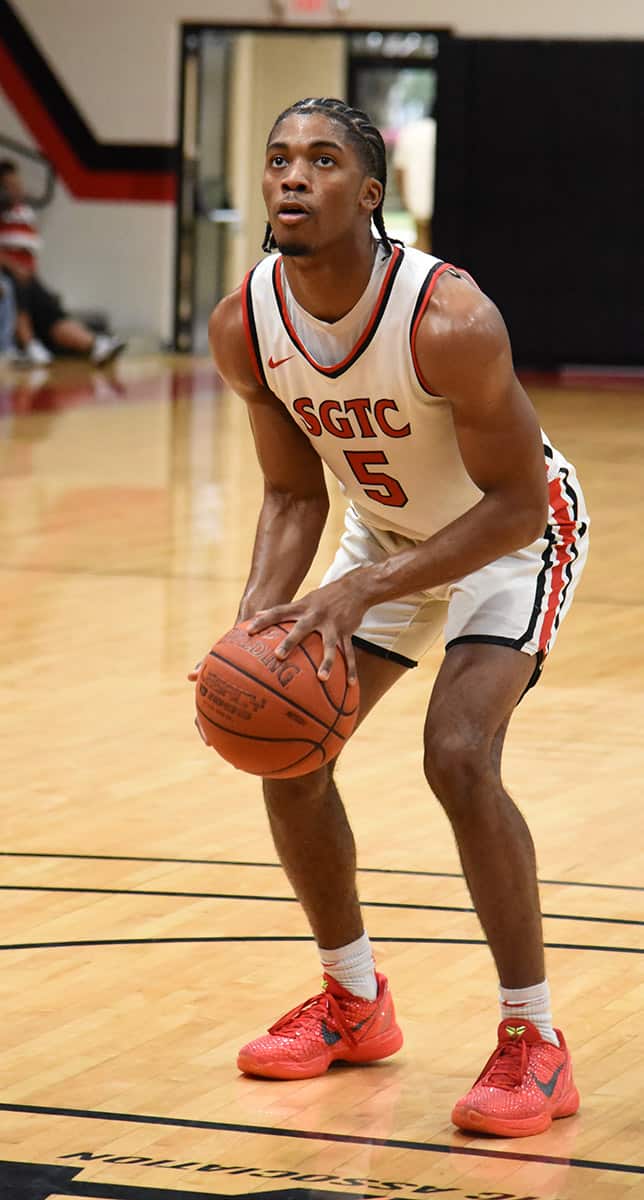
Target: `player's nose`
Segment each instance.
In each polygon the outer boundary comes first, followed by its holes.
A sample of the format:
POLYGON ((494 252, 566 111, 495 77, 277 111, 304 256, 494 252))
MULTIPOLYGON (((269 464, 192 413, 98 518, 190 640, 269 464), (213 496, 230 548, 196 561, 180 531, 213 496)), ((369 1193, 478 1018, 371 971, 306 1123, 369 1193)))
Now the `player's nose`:
POLYGON ((283 193, 294 192, 300 192, 307 189, 309 185, 309 176, 306 166, 301 160, 293 159, 286 170, 281 177, 281 188, 283 193))

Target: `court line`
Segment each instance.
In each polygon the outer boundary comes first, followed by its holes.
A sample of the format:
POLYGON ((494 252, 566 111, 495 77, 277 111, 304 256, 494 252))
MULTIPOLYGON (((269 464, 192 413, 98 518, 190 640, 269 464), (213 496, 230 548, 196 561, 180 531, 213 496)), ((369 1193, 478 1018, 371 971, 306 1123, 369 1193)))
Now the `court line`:
MULTIPOLYGON (((162 937, 103 939, 87 939, 37 943, 0 944, 0 952, 37 949, 110 946, 220 943, 225 944, 250 943, 307 943, 315 941, 311 935, 243 935, 223 936, 162 937)), ((403 937, 375 936, 370 934, 371 943, 394 944, 428 944, 488 946, 487 940, 481 939, 433 937, 403 937)), ((545 949, 553 949, 643 955, 644 948, 544 942, 545 949)))
MULTIPOLYGON (((69 853, 14 851, 0 851, 0 857, 59 859, 69 859, 73 860, 166 863, 193 865, 216 865, 258 868, 282 869, 280 864, 275 862, 261 862, 245 860, 231 860, 175 857, 69 853)), ((464 879, 463 873, 375 867, 357 867, 358 872, 363 873, 441 878, 464 879)), ((644 891, 644 885, 632 885, 564 880, 538 879, 539 884, 600 889, 634 891, 644 891)))
POLYGON ((644 1174, 644 1166, 639 1165, 505 1151, 437 1143, 346 1134, 259 1126, 184 1118, 163 1117, 150 1115, 117 1113, 61 1107, 26 1105, 0 1102, 0 1111, 36 1115, 59 1116, 92 1120, 209 1130, 308 1140, 325 1141, 355 1145, 363 1145, 451 1154, 576 1167, 587 1169, 614 1171, 622 1173, 644 1174))
MULTIPOLYGON (((164 890, 36 885, 1 884, 0 891, 37 892, 72 894, 105 895, 119 895, 233 900, 293 904, 300 903, 295 896, 275 896, 255 894, 195 892, 164 890)), ((361 907, 399 910, 426 911, 449 913, 476 914, 475 907, 424 904, 390 901, 370 901, 360 898, 361 907)), ((630 926, 644 926, 644 921, 634 919, 542 912, 542 919, 564 920, 630 926)))

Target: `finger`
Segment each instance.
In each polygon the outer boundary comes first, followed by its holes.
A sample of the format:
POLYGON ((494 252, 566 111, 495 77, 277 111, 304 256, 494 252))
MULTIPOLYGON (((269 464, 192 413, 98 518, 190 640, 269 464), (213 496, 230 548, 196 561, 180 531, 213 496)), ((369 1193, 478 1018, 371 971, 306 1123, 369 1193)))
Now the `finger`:
POLYGON ((353 686, 357 681, 357 670, 354 646, 350 635, 345 635, 342 640, 342 647, 347 667, 347 676, 348 684, 353 686))
POLYGON ((317 673, 319 680, 326 680, 329 676, 335 659, 337 643, 337 634, 335 630, 330 634, 327 632, 322 632, 324 653, 317 673))
POLYGON ((283 614, 289 610, 290 606, 277 606, 266 610, 262 610, 256 613, 246 624, 247 631, 251 634, 259 632, 283 620, 283 614))
POLYGON ((294 625, 285 638, 279 643, 274 652, 277 658, 281 659, 286 658, 291 651, 298 645, 299 645, 312 629, 310 619, 300 618, 294 625))
POLYGON ((196 717, 194 723, 201 738, 206 745, 210 745, 207 741, 200 723, 198 717, 196 717))
POLYGON ((203 663, 203 660, 200 660, 195 666, 187 675, 187 679, 192 682, 194 682, 197 680, 199 671, 203 663))

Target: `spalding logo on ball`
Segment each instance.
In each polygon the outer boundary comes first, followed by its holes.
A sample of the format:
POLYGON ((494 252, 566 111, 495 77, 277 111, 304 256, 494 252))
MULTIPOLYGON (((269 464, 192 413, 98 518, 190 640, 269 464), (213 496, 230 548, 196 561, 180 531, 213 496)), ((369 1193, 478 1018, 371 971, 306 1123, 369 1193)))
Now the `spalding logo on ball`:
POLYGON ((323 657, 323 640, 317 632, 311 633, 284 659, 277 659, 274 651, 294 624, 288 621, 251 636, 245 623, 238 624, 217 642, 203 660, 196 683, 197 725, 204 741, 238 769, 269 778, 284 778, 307 774, 336 757, 355 728, 359 709, 359 685, 348 683, 345 658, 338 647, 328 680, 320 680, 316 675, 323 657))

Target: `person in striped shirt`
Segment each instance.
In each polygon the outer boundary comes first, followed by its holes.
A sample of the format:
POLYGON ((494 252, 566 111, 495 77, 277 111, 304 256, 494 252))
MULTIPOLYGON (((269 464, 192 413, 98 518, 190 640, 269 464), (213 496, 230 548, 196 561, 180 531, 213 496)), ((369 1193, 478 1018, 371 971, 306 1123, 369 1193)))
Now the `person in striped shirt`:
POLYGON ((97 366, 105 365, 124 349, 126 343, 118 337, 94 332, 67 314, 58 296, 44 285, 38 275, 38 258, 42 243, 33 208, 27 201, 25 186, 17 164, 8 159, 0 162, 0 268, 9 274, 13 282, 17 309, 16 338, 22 350, 21 360, 28 365, 45 365, 51 362, 54 353, 85 355, 97 366))

